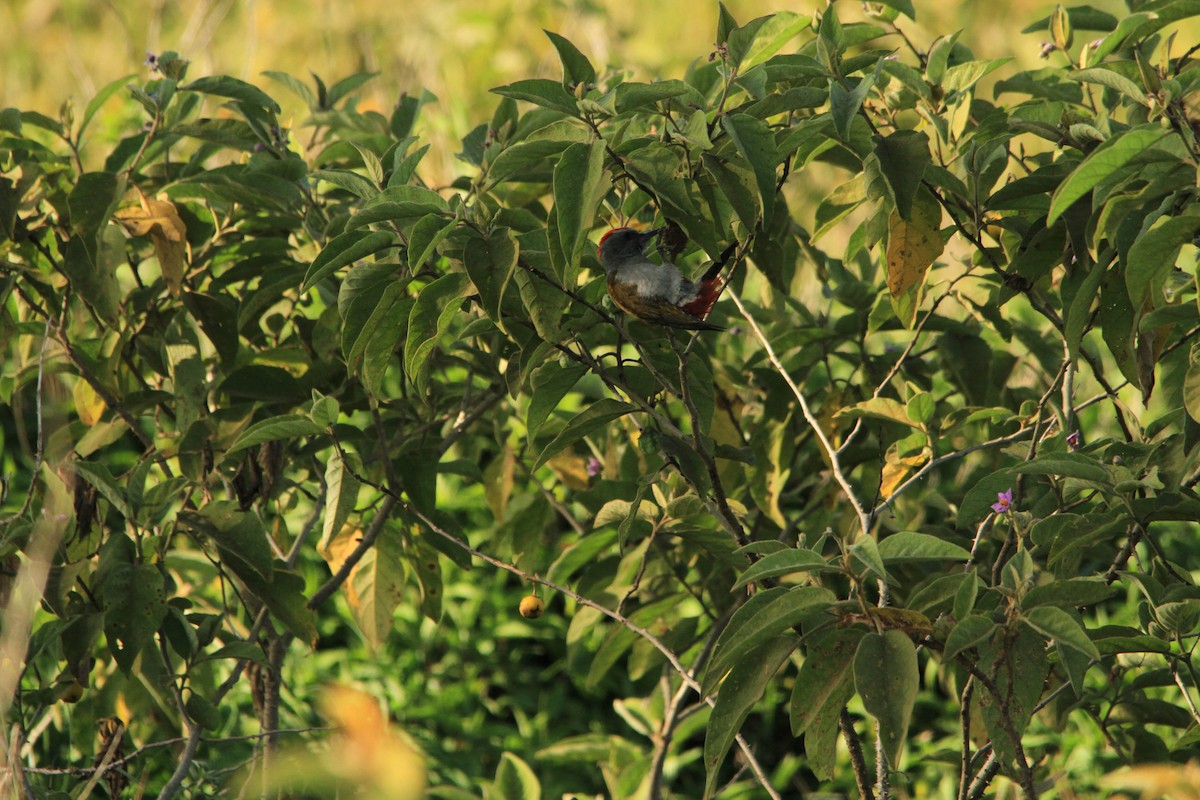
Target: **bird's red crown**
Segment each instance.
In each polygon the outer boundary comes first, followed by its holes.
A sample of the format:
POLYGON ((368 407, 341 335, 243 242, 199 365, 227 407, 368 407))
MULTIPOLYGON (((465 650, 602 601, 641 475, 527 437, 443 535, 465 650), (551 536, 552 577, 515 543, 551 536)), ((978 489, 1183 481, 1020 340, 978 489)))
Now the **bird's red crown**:
POLYGON ((625 230, 629 230, 629 227, 624 226, 611 229, 604 234, 599 241, 598 246, 603 246, 604 242, 613 234, 619 231, 625 230))

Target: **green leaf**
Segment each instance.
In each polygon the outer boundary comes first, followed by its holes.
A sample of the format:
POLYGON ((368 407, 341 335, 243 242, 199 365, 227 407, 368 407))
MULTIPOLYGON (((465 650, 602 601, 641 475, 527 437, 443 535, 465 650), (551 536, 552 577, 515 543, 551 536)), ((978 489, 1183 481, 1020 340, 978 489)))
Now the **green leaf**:
POLYGON ((219 729, 222 723, 222 716, 220 710, 212 703, 202 696, 193 692, 189 696, 185 704, 188 716, 206 730, 213 731, 219 729))
POLYGON ((1099 652, 1080 623, 1066 611, 1054 606, 1041 606, 1027 611, 1024 616, 1029 625, 1048 638, 1052 639, 1061 647, 1069 647, 1092 659, 1099 659, 1099 652))
MULTIPOLYGON (((844 141, 849 141, 851 137, 851 125, 878 76, 878 66, 876 71, 859 79, 852 89, 843 88, 842 84, 832 79, 829 81, 830 91, 830 112, 838 136, 844 141)), ((827 14, 832 13, 831 9, 827 14)))
POLYGON ((860 643, 854 658, 855 685, 865 708, 878 722, 880 738, 891 769, 900 769, 899 756, 906 737, 919 685, 919 676, 916 649, 906 633, 892 629, 881 634, 868 632, 860 643))
POLYGON ((828 570, 837 568, 828 563, 820 554, 811 550, 790 548, 763 557, 743 572, 730 590, 735 591, 748 584, 759 581, 771 579, 799 572, 828 570))
POLYGON ((263 71, 263 75, 281 84, 302 100, 310 111, 317 111, 317 99, 312 89, 306 84, 289 74, 278 71, 263 71))
POLYGON ((529 405, 526 416, 527 437, 530 441, 535 440, 545 421, 566 395, 587 372, 587 367, 572 362, 565 364, 558 360, 550 360, 539 367, 532 373, 529 405))
POLYGON ((344 233, 329 241, 310 266, 301 287, 301 292, 306 292, 325 277, 340 268, 397 244, 395 235, 386 231, 370 231, 359 229, 344 233))
POLYGON ((568 85, 581 84, 593 84, 596 79, 595 69, 585 55, 580 51, 569 41, 560 35, 545 29, 544 32, 550 39, 558 53, 563 66, 564 74, 563 83, 568 85))
POLYGON ((243 432, 229 449, 226 454, 232 454, 246 448, 281 439, 291 439, 323 433, 325 429, 307 416, 295 414, 275 417, 255 423, 243 432))
POLYGON ((79 140, 83 138, 84 133, 97 112, 113 95, 125 87, 137 75, 129 74, 113 80, 100 89, 88 103, 77 129, 76 136, 79 140))
POLYGON ((918 392, 905 405, 906 416, 912 421, 920 425, 924 425, 931 421, 936 411, 936 401, 929 392, 918 392))
POLYGON ((1007 63, 1012 58, 999 58, 988 61, 971 61, 949 67, 943 77, 942 86, 947 94, 954 92, 965 92, 986 75, 1007 63))
POLYGON ((510 229, 499 228, 492 231, 485 240, 475 235, 466 241, 463 256, 464 267, 479 295, 484 311, 498 323, 504 322, 501 312, 505 293, 512 279, 518 265, 518 244, 510 229))
POLYGON ((404 363, 406 372, 420 394, 424 394, 426 375, 425 367, 440 338, 447 330, 451 321, 459 312, 462 299, 470 287, 469 277, 460 273, 450 273, 439 278, 420 290, 410 316, 405 346, 404 363))
POLYGON ((1087 276, 1076 290, 1064 314, 1064 336, 1068 350, 1072 357, 1077 357, 1083 336, 1086 332, 1092 320, 1091 308, 1098 293, 1106 271, 1103 265, 1098 262, 1093 264, 1087 276))
POLYGON ((725 43, 730 66, 736 69, 740 67, 759 31, 771 17, 763 16, 751 20, 745 24, 729 31, 725 43))
POLYGON ((720 774, 720 767, 743 724, 753 707, 762 697, 768 683, 799 643, 795 636, 781 636, 767 641, 746 658, 736 662, 723 682, 707 724, 704 747, 704 761, 707 775, 705 795, 710 796, 720 774))
POLYGON ((879 554, 885 564, 924 561, 969 560, 971 554, 961 546, 934 536, 922 533, 902 531, 888 536, 878 543, 879 554))
POLYGON ((400 536, 394 532, 385 532, 367 552, 355 567, 349 578, 349 587, 352 593, 351 606, 356 620, 368 644, 375 650, 383 645, 392 629, 395 610, 404 598, 404 589, 407 582, 400 536))
POLYGON ((854 685, 852 681, 846 680, 840 684, 834 695, 824 704, 804 735, 804 749, 805 755, 814 774, 822 781, 831 781, 837 776, 837 746, 840 736, 840 714, 854 694, 854 685))
POLYGON ((1032 588, 1021 600, 1022 608, 1031 609, 1040 606, 1081 607, 1097 604, 1113 596, 1117 592, 1116 588, 1099 579, 1074 578, 1055 581, 1032 588))
POLYGON ((561 82, 544 79, 529 79, 518 81, 508 85, 491 89, 490 91, 501 96, 530 102, 536 105, 562 112, 568 115, 578 117, 579 113, 575 98, 565 90, 561 82))
POLYGON ((1200 3, 1193 0, 1178 0, 1180 1, 1160 4, 1152 11, 1147 11, 1131 14, 1122 18, 1112 33, 1105 37, 1091 55, 1090 60, 1094 63, 1098 63, 1119 47, 1131 40, 1137 40, 1179 20, 1200 15, 1200 3))
POLYGON ((1153 146, 1167 134, 1167 130, 1156 125, 1137 128, 1132 128, 1113 136, 1090 153, 1059 186, 1053 195, 1046 223, 1047 227, 1053 225, 1069 207, 1097 185, 1125 167, 1134 158, 1153 146))
POLYGON ((359 174, 346 169, 322 169, 310 172, 310 179, 314 181, 324 181, 330 183, 355 195, 360 198, 371 199, 377 196, 381 190, 376 184, 359 174))
POLYGON ((738 24, 723 2, 719 2, 716 43, 721 46, 726 43, 730 34, 738 28, 738 24))
POLYGON ((1094 83, 1108 87, 1144 106, 1148 104, 1146 95, 1136 83, 1115 71, 1104 67, 1082 69, 1069 77, 1074 80, 1087 83, 1094 83))
POLYGON ((184 290, 181 297, 184 305, 212 344, 223 362, 231 362, 236 358, 239 347, 239 339, 237 323, 238 315, 238 301, 227 294, 209 294, 184 290))
MULTIPOLYGON (((1175 266, 1176 260, 1183 245, 1191 243, 1200 231, 1200 215, 1194 208, 1178 216, 1160 218, 1134 241, 1125 260, 1125 282, 1134 308, 1141 308, 1175 266)), ((1155 299, 1155 305, 1161 304, 1161 299, 1155 299)))
POLYGON ((566 261, 565 270, 556 276, 565 285, 572 285, 580 247, 593 221, 603 187, 603 170, 604 144, 600 140, 587 144, 573 144, 564 151, 554 170, 553 185, 554 205, 557 221, 558 238, 566 261))
POLYGON ((124 244, 122 235, 114 229, 116 240, 106 238, 107 224, 116 208, 123 183, 110 172, 91 172, 82 174, 68 197, 67 204, 71 229, 75 235, 67 241, 61 265, 73 288, 97 313, 107 324, 116 325, 119 317, 119 300, 123 295, 115 274, 118 258, 123 258, 124 244))
POLYGON ((410 271, 416 273, 432 259, 439 244, 457 228, 458 220, 448 219, 443 214, 428 214, 418 221, 410 233, 408 245, 408 262, 410 271))
POLYGON ((790 588, 778 587, 757 593, 736 611, 715 645, 702 682, 702 696, 710 694, 735 664, 747 658, 749 653, 767 641, 798 625, 807 617, 829 606, 835 598, 830 591, 819 587, 802 587, 790 588))
MULTIPOLYGON (((1066 13, 1072 28, 1079 30, 1102 31, 1112 31, 1118 24, 1117 18, 1113 15, 1090 6, 1074 6, 1066 9, 1066 13)), ((1048 15, 1026 26, 1021 32, 1025 34, 1034 33, 1041 33, 1047 29, 1052 17, 1048 15)))
POLYGON ((252 661, 258 663, 266 663, 267 658, 265 653, 260 645, 247 641, 233 641, 219 648, 211 653, 204 654, 198 661, 226 659, 239 659, 252 661))
POLYGON ((492 791, 488 793, 488 800, 541 800, 541 787, 536 775, 526 762, 510 752, 504 752, 501 758, 492 787, 492 791))
POLYGON ((1200 422, 1200 361, 1194 361, 1188 365, 1183 384, 1183 400, 1185 408, 1189 416, 1193 421, 1200 422))
POLYGON ((895 399, 883 397, 875 397, 841 409, 837 413, 838 417, 858 418, 863 417, 898 423, 910 427, 918 427, 916 423, 910 418, 904 405, 895 399))
POLYGON ((179 88, 181 89, 229 98, 255 106, 277 114, 280 112, 280 108, 274 100, 260 89, 244 81, 228 76, 205 76, 179 88))
POLYGON ((652 83, 625 82, 619 85, 614 92, 614 104, 618 113, 623 114, 646 106, 681 96, 698 94, 694 88, 681 80, 665 80, 652 83))
POLYGON ((317 550, 324 551, 335 536, 339 534, 355 509, 360 487, 359 481, 347 470, 340 451, 336 449, 329 457, 325 471, 326 498, 325 513, 323 519, 322 535, 317 550))
POLYGON ((356 91, 363 85, 379 74, 375 72, 359 72, 340 80, 329 88, 326 94, 325 102, 326 108, 334 108, 343 98, 347 97, 356 91))
POLYGON ((399 278, 400 265, 393 263, 367 263, 356 266, 350 270, 340 286, 338 298, 338 313, 342 321, 342 349, 349 370, 354 373, 360 369, 369 334, 380 331, 380 327, 390 318, 390 309, 397 304, 411 305, 412 300, 407 296, 408 278, 399 278))
POLYGON ((547 342, 558 342, 563 336, 562 328, 563 316, 568 306, 568 297, 561 289, 548 283, 541 277, 533 275, 524 270, 517 270, 514 276, 523 305, 539 336, 547 342))
POLYGON ((753 229, 762 220, 762 200, 758 190, 756 177, 752 169, 738 160, 726 161, 715 155, 706 153, 702 159, 705 170, 715 181, 736 215, 746 229, 753 229))
POLYGON ((513 144, 501 151, 487 167, 487 175, 490 185, 498 184, 511 177, 514 181, 528 182, 545 179, 549 180, 552 171, 547 168, 547 164, 556 164, 561 153, 568 147, 572 145, 572 141, 561 139, 540 139, 513 144))
POLYGON ((345 227, 347 233, 358 230, 372 224, 388 222, 402 226, 407 225, 431 213, 449 214, 449 205, 442 197, 432 190, 419 186, 393 183, 374 197, 365 207, 350 217, 345 227))
POLYGON ((970 614, 958 622, 947 637, 943 653, 943 661, 948 662, 958 654, 977 645, 989 637, 996 628, 996 624, 989 618, 980 614, 970 614))
POLYGON ((136 550, 132 541, 121 532, 110 536, 100 551, 100 563, 96 578, 96 594, 104 614, 104 629, 110 650, 116 663, 126 675, 131 674, 136 659, 143 651, 153 647, 154 635, 168 613, 165 598, 165 577, 156 566, 137 562, 136 550))
POLYGON ((272 551, 261 521, 254 513, 242 511, 233 501, 215 501, 206 504, 197 511, 186 510, 179 513, 178 520, 180 525, 204 536, 215 543, 228 567, 241 578, 256 577, 270 581, 274 570, 272 551))
POLYGON ((926 169, 931 161, 928 136, 923 132, 908 130, 898 130, 886 137, 874 137, 874 151, 879 161, 880 169, 890 189, 900 217, 909 222, 912 218, 912 206, 926 169))
POLYGON ((915 21, 915 11, 911 0, 876 0, 881 4, 895 9, 904 14, 915 21))
POLYGON ((790 718, 793 735, 800 736, 824 714, 840 714, 841 705, 836 708, 829 707, 843 696, 843 688, 852 685, 852 670, 855 652, 864 634, 862 630, 842 628, 815 634, 806 641, 807 654, 795 680, 790 702, 790 718))
POLYGON ((1031 474, 1067 477, 1107 484, 1112 484, 1112 476, 1106 468, 1097 462, 1093 456, 1081 453, 1055 453, 1040 455, 1035 461, 1023 463, 1011 469, 1014 474, 1031 474))
POLYGON ((84 461, 77 461, 74 465, 76 473, 94 487, 126 520, 133 521, 135 517, 123 491, 107 467, 103 464, 84 461))
POLYGON ((305 584, 304 578, 284 566, 282 562, 274 564, 270 581, 264 580, 261 576, 252 573, 240 576, 248 589, 266 605, 270 612, 300 639, 311 647, 315 647, 317 636, 315 618, 311 609, 307 606, 304 594, 305 584))
POLYGON ((853 545, 848 548, 848 552, 873 573, 877 579, 892 582, 890 577, 885 567, 880 553, 879 546, 875 539, 869 535, 860 535, 853 545))
POLYGON ((538 469, 552 457, 598 429, 635 410, 635 407, 612 398, 603 398, 588 406, 582 413, 575 416, 553 440, 545 446, 533 465, 534 470, 538 469))
POLYGON ((746 114, 729 114, 721 117, 722 126, 733 142, 738 151, 753 170, 762 202, 764 218, 768 219, 772 218, 776 192, 776 166, 778 159, 774 136, 765 122, 746 114))

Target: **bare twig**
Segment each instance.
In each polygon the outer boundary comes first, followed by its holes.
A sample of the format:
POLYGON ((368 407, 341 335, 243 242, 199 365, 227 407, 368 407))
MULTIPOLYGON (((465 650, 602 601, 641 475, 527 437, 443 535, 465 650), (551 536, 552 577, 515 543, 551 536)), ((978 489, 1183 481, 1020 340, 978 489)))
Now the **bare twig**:
POLYGON ((875 796, 871 786, 869 771, 864 758, 861 741, 853 725, 853 721, 848 711, 843 707, 839 719, 839 723, 850 757, 851 763, 861 800, 875 800, 875 796))
POLYGON ((751 328, 770 361, 792 392, 797 401, 806 420, 816 436, 826 454, 834 477, 853 508, 857 517, 862 535, 870 535, 870 518, 856 492, 842 469, 839 456, 808 404, 807 400, 791 376, 784 367, 758 323, 750 314, 738 295, 730 288, 727 292, 751 328))

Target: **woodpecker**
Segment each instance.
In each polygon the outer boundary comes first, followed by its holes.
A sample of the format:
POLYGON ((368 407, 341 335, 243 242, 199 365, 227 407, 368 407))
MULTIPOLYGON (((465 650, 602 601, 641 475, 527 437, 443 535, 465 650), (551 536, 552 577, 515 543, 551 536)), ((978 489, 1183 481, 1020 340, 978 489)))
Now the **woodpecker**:
POLYGON ((706 318, 726 285, 727 279, 722 279, 720 273, 736 248, 736 242, 721 255, 696 283, 685 277, 678 268, 668 261, 658 265, 646 258, 645 251, 650 241, 662 232, 662 228, 641 232, 625 226, 608 231, 601 239, 599 245, 599 257, 606 271, 608 292, 614 303, 624 311, 644 321, 677 328, 693 330, 723 330, 719 326, 706 322, 706 318))

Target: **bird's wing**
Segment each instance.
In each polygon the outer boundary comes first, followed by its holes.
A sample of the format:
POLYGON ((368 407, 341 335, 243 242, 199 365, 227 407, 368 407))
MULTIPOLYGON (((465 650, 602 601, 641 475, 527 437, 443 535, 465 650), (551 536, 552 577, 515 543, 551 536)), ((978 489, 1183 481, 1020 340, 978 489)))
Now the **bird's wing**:
POLYGON ((693 330, 723 330, 718 326, 714 325, 689 313, 681 308, 662 298, 645 298, 640 295, 635 285, 618 281, 608 281, 609 294, 615 305, 627 313, 646 322, 677 328, 693 330))

